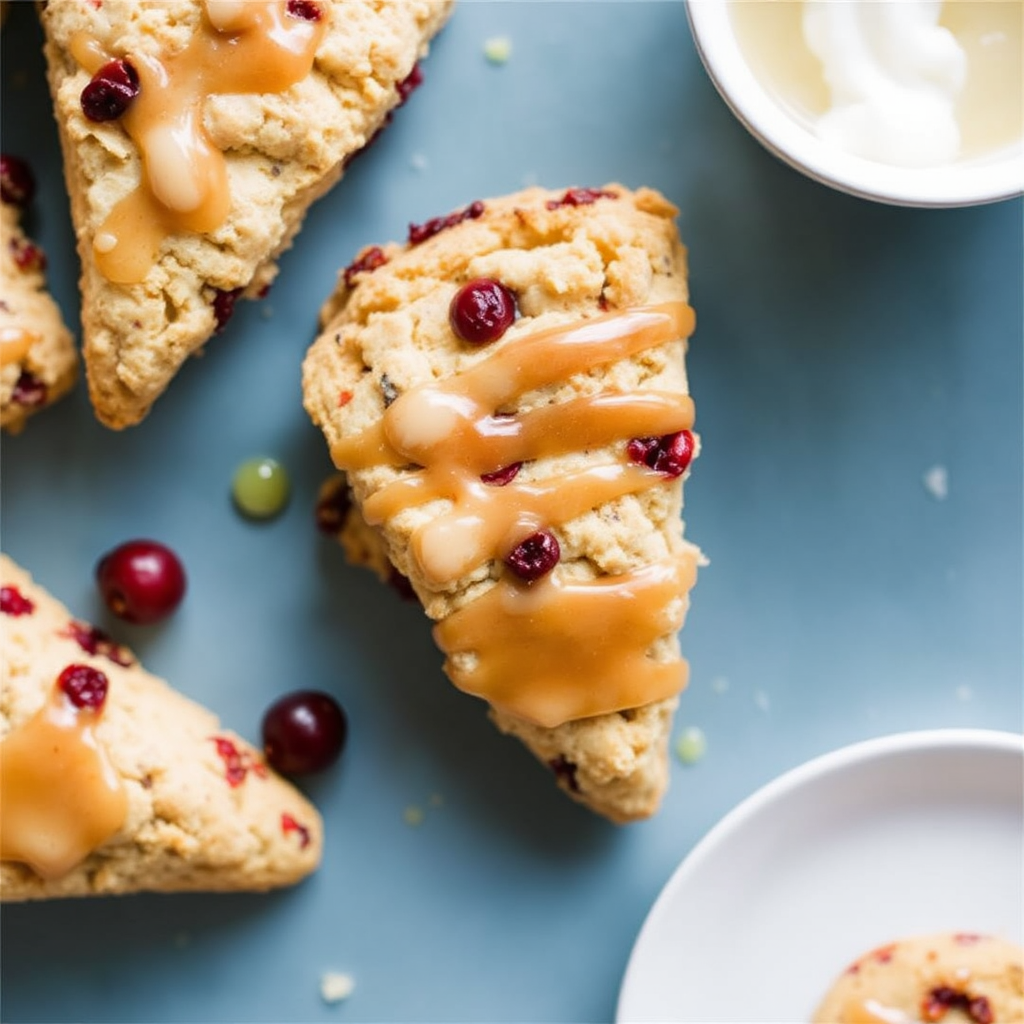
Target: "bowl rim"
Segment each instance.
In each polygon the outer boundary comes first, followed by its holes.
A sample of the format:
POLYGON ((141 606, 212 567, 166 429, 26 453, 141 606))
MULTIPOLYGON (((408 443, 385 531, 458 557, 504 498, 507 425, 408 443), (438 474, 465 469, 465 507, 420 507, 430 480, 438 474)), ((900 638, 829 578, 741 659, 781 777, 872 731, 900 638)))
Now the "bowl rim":
POLYGON ((713 84, 741 123, 775 156, 816 181, 859 197, 896 205, 924 207, 956 207, 996 202, 1024 195, 1024 139, 990 155, 933 168, 907 168, 882 164, 850 154, 825 143, 787 112, 751 70, 733 28, 730 12, 731 3, 753 0, 686 0, 685 9, 697 51, 713 84))

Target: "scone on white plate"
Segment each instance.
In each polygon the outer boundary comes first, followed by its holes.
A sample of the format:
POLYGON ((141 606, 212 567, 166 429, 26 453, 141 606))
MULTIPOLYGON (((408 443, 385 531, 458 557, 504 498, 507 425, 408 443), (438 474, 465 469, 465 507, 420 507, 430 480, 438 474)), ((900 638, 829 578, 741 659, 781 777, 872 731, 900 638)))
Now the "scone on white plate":
POLYGON ((347 160, 368 143, 419 80, 418 61, 449 14, 452 0, 69 0, 50 0, 42 9, 49 82, 59 129, 81 265, 83 349, 91 399, 101 422, 118 429, 141 421, 185 360, 226 324, 237 299, 265 295, 277 271, 276 261, 298 231, 308 207, 340 178, 347 160))
POLYGON ((407 578, 429 617, 454 685, 487 701, 497 728, 521 738, 571 796, 618 823, 648 816, 658 808, 668 777, 668 739, 678 694, 688 679, 678 640, 701 555, 683 536, 682 485, 698 446, 683 357, 694 322, 687 294, 686 259, 674 222, 677 210, 656 191, 611 184, 599 189, 533 190, 482 201, 411 227, 406 243, 368 248, 342 273, 304 367, 305 407, 325 436, 353 508, 335 512, 335 523, 352 561, 407 578))
POLYGON ((0 554, 0 899, 6 901, 137 892, 264 890, 296 883, 315 869, 321 860, 323 833, 320 814, 298 790, 268 769, 260 753, 220 724, 213 714, 144 670, 129 650, 75 617, 8 557, 0 554))

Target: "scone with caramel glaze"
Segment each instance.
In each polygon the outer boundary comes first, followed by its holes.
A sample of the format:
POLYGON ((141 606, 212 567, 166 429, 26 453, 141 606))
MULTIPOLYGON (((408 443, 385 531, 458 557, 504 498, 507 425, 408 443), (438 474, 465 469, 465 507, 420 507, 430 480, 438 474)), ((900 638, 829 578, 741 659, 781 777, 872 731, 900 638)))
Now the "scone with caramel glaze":
POLYGON ((303 379, 306 409, 324 433, 335 461, 353 508, 333 515, 350 557, 386 575, 380 553, 409 582, 431 620, 448 676, 457 687, 486 700, 498 729, 521 738, 574 798, 618 823, 643 818, 656 811, 668 780, 668 736, 678 695, 688 680, 678 641, 701 555, 682 535, 682 483, 697 448, 683 357, 695 319, 688 303, 685 253, 674 224, 677 209, 655 191, 611 185, 554 192, 538 188, 481 202, 410 228, 407 243, 365 249, 343 273, 323 312, 323 329, 306 356, 303 379))
POLYGON ((0 158, 0 225, 2 232, 0 239, 0 427, 10 433, 19 433, 30 416, 48 407, 70 390, 77 378, 78 358, 72 335, 65 325, 60 309, 46 288, 44 251, 23 232, 20 219, 22 211, 31 201, 35 186, 30 167, 18 157, 4 153, 0 158))
POLYGON ((214 715, 145 671, 129 650, 75 617, 7 557, 0 554, 0 898, 5 901, 136 892, 263 890, 295 883, 318 867, 322 850, 322 824, 318 812, 292 785, 269 770, 256 750, 220 725, 214 715))
POLYGON ((276 261, 298 232, 307 208, 340 178, 347 160, 369 142, 420 79, 417 62, 449 14, 452 0, 129 0, 50 0, 42 9, 49 82, 59 129, 81 265, 83 349, 91 399, 100 420, 116 429, 141 421, 185 360, 225 325, 238 298, 265 295, 276 273, 276 261))

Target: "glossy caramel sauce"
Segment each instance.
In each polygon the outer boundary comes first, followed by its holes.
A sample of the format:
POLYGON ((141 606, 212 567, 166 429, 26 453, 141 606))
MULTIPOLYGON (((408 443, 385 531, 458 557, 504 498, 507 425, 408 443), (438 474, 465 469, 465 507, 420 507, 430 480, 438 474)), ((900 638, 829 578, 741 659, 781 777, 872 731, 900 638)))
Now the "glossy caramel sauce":
POLYGON ((67 873, 123 826, 128 804, 125 789, 93 731, 100 712, 87 708, 76 708, 56 685, 46 705, 31 718, 0 741, 0 859, 25 863, 43 878, 54 879, 67 873))
POLYGON ((37 343, 40 339, 39 335, 21 328, 11 326, 0 328, 0 366, 23 362, 33 345, 37 343))
MULTIPOLYGON (((665 483, 664 475, 622 458, 543 480, 491 486, 480 477, 516 462, 598 448, 632 438, 673 433, 693 426, 694 405, 687 395, 652 391, 601 393, 510 415, 498 413, 525 393, 689 335, 694 327, 693 310, 683 302, 630 309, 516 338, 447 380, 423 384, 404 392, 387 408, 380 424, 332 446, 333 462, 343 471, 380 465, 421 467, 379 490, 363 504, 366 521, 376 525, 412 507, 443 498, 449 507, 414 532, 410 549, 417 568, 431 588, 442 589, 490 560, 504 558, 518 543, 541 528, 565 523, 613 499, 665 483)), ((680 629, 696 571, 696 552, 688 548, 666 561, 614 577, 569 580, 559 569, 533 585, 505 577, 492 589, 436 626, 435 639, 449 657, 445 669, 457 686, 523 718, 546 725, 640 705, 672 695, 686 684, 686 664, 679 658, 656 662, 649 654, 655 641, 680 629)))
MULTIPOLYGON (((203 124, 205 98, 215 94, 257 94, 282 92, 306 77, 312 68, 315 52, 326 27, 326 16, 315 22, 287 16, 285 0, 247 0, 240 2, 205 0, 202 24, 186 48, 172 56, 137 52, 124 55, 139 76, 140 90, 120 120, 141 155, 141 182, 114 207, 94 237, 94 254, 99 271, 112 282, 128 284, 142 282, 153 263, 163 239, 170 234, 186 231, 205 233, 215 230, 227 217, 231 202, 225 154, 213 143, 203 124)), ((75 60, 92 75, 113 58, 100 41, 79 34, 70 44, 75 60)))

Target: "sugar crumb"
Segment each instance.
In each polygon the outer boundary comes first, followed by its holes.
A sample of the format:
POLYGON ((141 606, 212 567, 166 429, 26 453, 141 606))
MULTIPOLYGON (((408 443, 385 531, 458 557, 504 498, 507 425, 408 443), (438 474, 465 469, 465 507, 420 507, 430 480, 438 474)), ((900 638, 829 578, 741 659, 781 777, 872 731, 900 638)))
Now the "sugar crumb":
POLYGON ((408 826, 417 827, 423 823, 425 816, 423 809, 415 805, 408 805, 403 812, 403 819, 408 826))
POLYGON ((486 39, 483 46, 483 53, 488 62, 498 65, 506 63, 511 56, 512 46, 511 39, 507 36, 497 36, 486 39))
POLYGON ((707 749, 707 741, 703 730, 696 726, 689 726, 678 736, 674 745, 674 751, 678 759, 684 764, 693 765, 703 758, 707 749))
POLYGON ((340 1002, 350 997, 355 987, 355 982, 352 976, 346 973, 331 971, 327 971, 322 974, 320 982, 320 993, 323 1000, 330 1004, 340 1002))
POLYGON ((946 499, 948 495, 948 472, 945 466, 935 465, 929 469, 923 474, 922 481, 926 489, 936 500, 941 501, 946 499))
POLYGON ((416 151, 410 158, 410 166, 415 170, 421 172, 426 170, 430 164, 425 154, 416 151))

